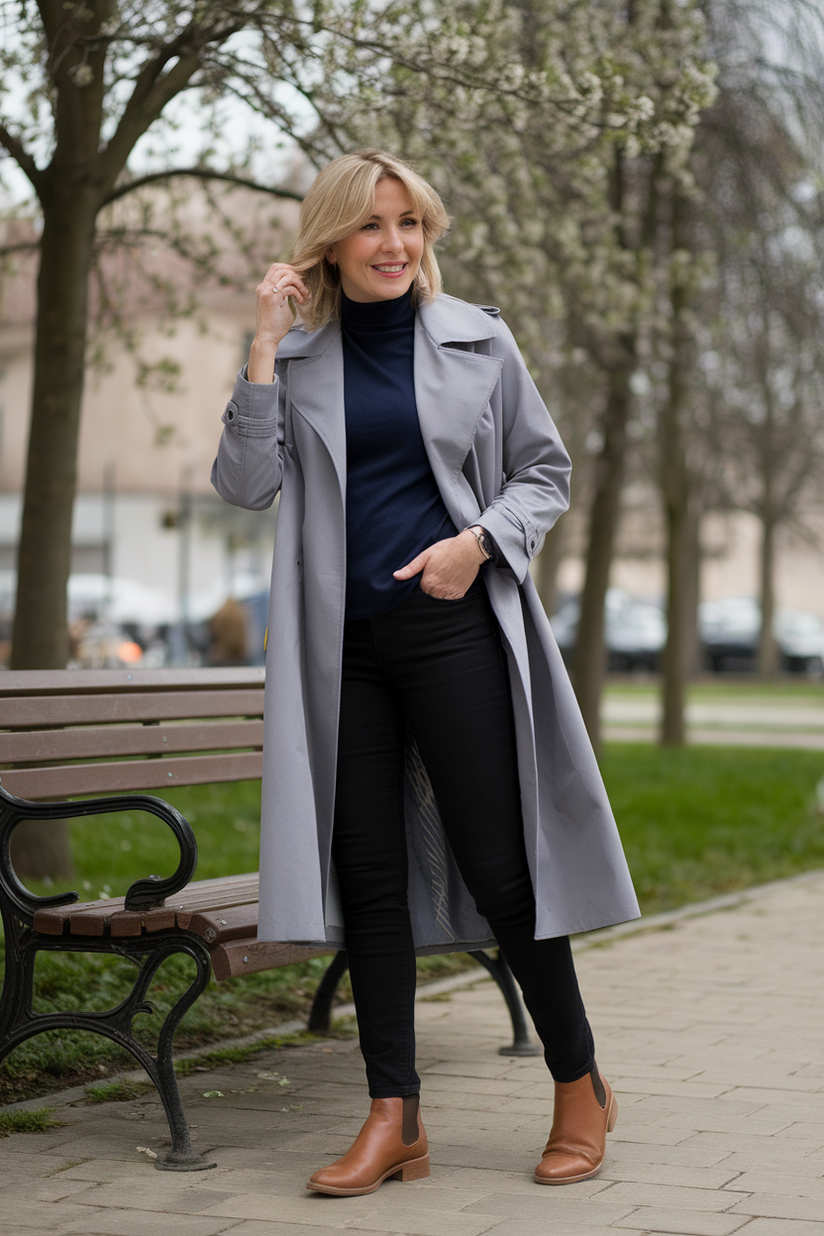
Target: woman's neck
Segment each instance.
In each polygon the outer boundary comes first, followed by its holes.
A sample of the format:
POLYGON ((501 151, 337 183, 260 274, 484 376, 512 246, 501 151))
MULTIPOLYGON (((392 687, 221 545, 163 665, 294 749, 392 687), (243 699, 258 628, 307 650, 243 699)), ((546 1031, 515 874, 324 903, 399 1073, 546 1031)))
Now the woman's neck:
POLYGON ((414 324, 415 309, 412 303, 413 290, 411 286, 404 295, 396 298, 370 302, 353 301, 341 289, 341 318, 345 328, 360 331, 381 331, 414 324))

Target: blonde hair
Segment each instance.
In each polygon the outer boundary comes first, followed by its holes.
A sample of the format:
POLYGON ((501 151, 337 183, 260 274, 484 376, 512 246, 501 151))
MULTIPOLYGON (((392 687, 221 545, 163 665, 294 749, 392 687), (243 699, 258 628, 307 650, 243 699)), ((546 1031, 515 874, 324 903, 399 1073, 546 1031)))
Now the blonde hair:
POLYGON ((408 192, 416 212, 420 214, 424 239, 422 259, 413 283, 413 302, 433 300, 441 290, 442 282, 433 244, 447 232, 450 221, 439 195, 422 177, 403 161, 383 151, 367 149, 338 157, 326 166, 314 180, 301 206, 299 230, 292 250, 291 263, 300 271, 312 297, 300 312, 307 330, 313 331, 340 315, 341 293, 339 271, 325 257, 328 248, 363 225, 373 211, 377 184, 386 177, 399 181, 408 192))

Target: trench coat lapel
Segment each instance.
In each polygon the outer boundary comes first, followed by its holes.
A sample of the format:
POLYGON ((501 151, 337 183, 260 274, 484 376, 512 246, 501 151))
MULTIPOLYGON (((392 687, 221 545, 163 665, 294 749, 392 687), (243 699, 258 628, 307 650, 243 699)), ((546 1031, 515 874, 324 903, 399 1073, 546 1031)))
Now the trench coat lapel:
MULTIPOLYGON (((494 334, 483 311, 443 296, 433 303, 422 305, 416 320, 414 367, 415 392, 420 426, 432 469, 443 497, 448 500, 455 490, 455 474, 460 471, 471 445, 478 424, 498 379, 501 363, 498 358, 448 345, 479 341, 494 334)), ((460 517, 473 518, 476 512, 461 511, 460 517)))
POLYGON ((326 326, 310 334, 301 330, 291 330, 279 347, 277 359, 289 359, 291 363, 288 368, 288 395, 292 410, 310 425, 324 444, 334 464, 342 495, 346 493, 346 439, 344 397, 344 376, 342 338, 339 320, 334 320, 326 326))

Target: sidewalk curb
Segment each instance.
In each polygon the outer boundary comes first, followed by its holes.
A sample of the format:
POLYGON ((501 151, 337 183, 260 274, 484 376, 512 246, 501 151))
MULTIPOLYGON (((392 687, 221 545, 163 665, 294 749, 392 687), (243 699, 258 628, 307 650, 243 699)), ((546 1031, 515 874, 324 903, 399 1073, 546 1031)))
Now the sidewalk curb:
MULTIPOLYGON (((572 948, 575 953, 602 946, 631 935, 668 929, 684 921, 722 911, 731 910, 786 887, 824 881, 824 869, 816 869, 696 903, 583 934, 573 939, 572 948)), ((272 1037, 284 1037, 307 1029, 303 1020, 295 1019, 246 1036, 228 1040, 180 1053, 174 1058, 181 1060, 196 1058, 213 1051, 245 1047, 272 1037)), ((415 999, 422 999, 492 980, 487 971, 473 969, 419 986, 415 999)), ((69 1105, 84 1099, 88 1085, 81 1085, 48 1095, 7 1105, 0 1110, 10 1112, 69 1105)), ((123 1081, 140 1081, 148 1079, 144 1069, 140 1068, 114 1075, 123 1081)), ((349 1003, 335 1008, 334 1012, 337 1017, 354 1016, 355 1004, 349 1003)), ((97 1084, 111 1084, 111 1077, 97 1084)))

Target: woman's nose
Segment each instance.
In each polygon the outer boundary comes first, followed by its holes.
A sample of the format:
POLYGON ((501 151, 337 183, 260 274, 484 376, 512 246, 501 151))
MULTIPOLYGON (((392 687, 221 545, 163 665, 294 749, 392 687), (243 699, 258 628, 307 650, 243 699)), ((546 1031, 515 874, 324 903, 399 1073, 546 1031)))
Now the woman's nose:
POLYGON ((387 230, 384 236, 382 247, 389 251, 396 252, 403 248, 403 240, 398 229, 391 228, 387 230))

